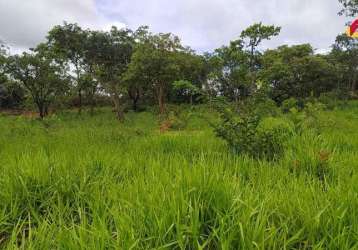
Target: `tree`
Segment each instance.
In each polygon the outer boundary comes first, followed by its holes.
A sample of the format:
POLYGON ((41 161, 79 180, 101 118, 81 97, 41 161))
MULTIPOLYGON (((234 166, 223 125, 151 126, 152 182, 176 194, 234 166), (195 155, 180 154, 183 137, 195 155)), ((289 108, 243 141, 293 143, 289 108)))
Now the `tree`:
MULTIPOLYGON (((138 104, 140 100, 145 94, 149 92, 149 87, 146 81, 141 81, 141 80, 134 77, 130 78, 127 77, 125 80, 126 88, 127 88, 128 96, 132 103, 132 108, 134 112, 138 111, 138 104)), ((134 32, 133 33, 133 37, 135 42, 134 46, 135 48, 134 49, 139 46, 148 41, 149 37, 149 33, 148 29, 150 29, 146 26, 141 26, 134 32)))
POLYGON ((96 103, 95 97, 98 89, 98 81, 97 79, 93 77, 94 72, 90 71, 92 73, 86 73, 82 74, 79 80, 83 90, 86 96, 86 98, 89 102, 90 108, 90 114, 92 115, 94 114, 94 110, 96 103))
POLYGON ((8 52, 6 46, 0 43, 0 108, 12 108, 20 106, 23 100, 24 96, 23 89, 15 82, 10 80, 8 76, 7 72, 8 52))
POLYGON ((177 51, 175 56, 176 58, 176 63, 178 67, 178 77, 183 80, 185 80, 195 84, 196 87, 201 88, 205 83, 207 79, 207 71, 205 63, 205 58, 200 55, 196 55, 193 51, 186 47, 183 51, 177 51))
POLYGON ((127 90, 127 87, 123 78, 123 74, 127 69, 130 62, 134 46, 134 41, 133 32, 128 29, 118 29, 114 26, 109 32, 93 31, 89 37, 89 52, 91 55, 91 64, 97 78, 101 83, 113 101, 117 117, 120 121, 124 119, 124 96, 127 90))
POLYGON ((353 17, 358 14, 358 0, 339 0, 339 2, 343 5, 343 9, 338 13, 341 15, 345 15, 351 17, 353 17))
POLYGON ((212 66, 212 70, 210 80, 216 82, 219 87, 221 94, 236 102, 243 96, 247 95, 249 83, 249 65, 247 53, 243 49, 243 44, 241 40, 237 40, 231 42, 229 46, 224 46, 218 49, 211 55, 210 62, 212 66))
POLYGON ((85 83, 80 80, 83 79, 82 75, 88 73, 88 66, 85 60, 86 43, 88 35, 87 31, 82 30, 82 28, 76 24, 66 23, 66 22, 61 26, 59 25, 50 30, 48 36, 48 45, 53 48, 57 55, 57 59, 61 59, 64 60, 73 66, 74 70, 73 71, 78 98, 79 104, 79 113, 81 113, 82 107, 82 96, 85 83))
POLYGON ((243 42, 245 46, 248 50, 249 56, 249 61, 251 77, 252 88, 254 88, 256 77, 255 75, 257 71, 258 67, 258 59, 259 55, 258 48, 263 40, 269 40, 273 37, 279 35, 281 27, 269 26, 262 25, 262 22, 251 25, 241 33, 240 38, 243 42))
MULTIPOLYGON (((175 52, 175 63, 177 66, 177 74, 176 79, 189 83, 200 92, 207 81, 207 72, 205 59, 202 55, 197 55, 189 48, 185 48, 184 51, 175 52)), ((182 91, 175 89, 174 84, 171 84, 171 89, 169 97, 171 101, 175 100, 180 102, 185 98, 189 98, 190 101, 190 96, 186 95, 183 95, 182 91)), ((197 93, 193 95, 200 94, 197 93)))
POLYGON ((189 97, 189 101, 192 106, 193 102, 193 96, 198 94, 200 93, 200 89, 189 81, 183 80, 178 80, 180 81, 175 81, 173 84, 173 89, 178 92, 182 95, 187 96, 189 97))
POLYGON ((318 55, 314 55, 311 45, 307 44, 288 47, 287 45, 281 46, 274 50, 269 50, 264 53, 262 60, 263 68, 259 75, 259 79, 263 81, 266 85, 270 87, 270 93, 272 98, 279 103, 291 97, 300 98, 304 98, 309 96, 312 94, 317 97, 322 93, 329 91, 335 88, 337 80, 337 76, 335 68, 325 57, 318 55))
POLYGON ((132 82, 140 82, 143 84, 148 84, 152 90, 158 101, 159 110, 162 115, 165 111, 165 100, 171 83, 178 79, 177 74, 178 76, 179 68, 177 62, 177 52, 183 50, 179 38, 169 33, 167 34, 160 34, 154 35, 150 34, 146 40, 141 44, 139 44, 134 53, 125 76, 126 81, 132 82))
POLYGON ((0 44, 0 84, 3 84, 7 80, 5 68, 7 59, 6 56, 6 51, 5 47, 1 42, 0 44))
POLYGON ((39 53, 24 53, 20 55, 11 56, 8 60, 8 71, 16 82, 17 80, 27 91, 31 97, 33 102, 37 107, 41 119, 47 115, 49 106, 59 94, 62 94, 66 88, 66 78, 64 77, 63 70, 50 59, 45 57, 39 53))
POLYGON ((341 80, 347 83, 347 89, 350 89, 353 95, 355 93, 358 77, 358 43, 357 39, 350 37, 345 34, 342 34, 337 36, 336 40, 330 55, 334 62, 339 64, 341 71, 341 80))
POLYGON ((0 84, 6 81, 7 77, 6 76, 6 71, 7 53, 7 49, 5 45, 0 41, 0 84))

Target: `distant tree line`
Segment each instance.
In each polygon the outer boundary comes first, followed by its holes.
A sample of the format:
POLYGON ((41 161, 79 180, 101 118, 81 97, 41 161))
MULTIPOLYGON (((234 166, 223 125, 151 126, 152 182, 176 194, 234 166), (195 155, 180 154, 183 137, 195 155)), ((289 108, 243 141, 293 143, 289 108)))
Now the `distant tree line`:
MULTIPOLYGON (((259 49, 263 41, 272 39, 280 34, 280 27, 270 26, 257 23, 242 31, 238 39, 209 53, 198 54, 188 47, 183 46, 179 37, 169 33, 153 34, 145 25, 135 30, 113 28, 109 31, 99 31, 84 29, 76 24, 66 22, 62 25, 53 27, 48 33, 46 41, 20 55, 10 55, 4 43, 0 48, 0 108, 9 109, 22 108, 30 103, 36 107, 41 118, 45 117, 51 108, 76 106, 81 114, 83 106, 90 107, 91 114, 99 102, 111 101, 118 119, 123 120, 125 112, 130 108, 137 111, 146 106, 156 104, 161 114, 166 111, 166 103, 170 102, 195 104, 201 102, 208 102, 219 96, 233 102, 239 102, 261 89, 265 89, 268 96, 278 104, 292 97, 297 98, 318 97, 323 93, 334 91, 344 98, 356 97, 358 70, 358 41, 344 34, 338 35, 329 53, 323 55, 315 54, 311 44, 304 44, 291 46, 285 45, 263 51, 259 49)), ((357 1, 340 0, 344 8, 340 13, 349 16, 357 15, 357 1)))

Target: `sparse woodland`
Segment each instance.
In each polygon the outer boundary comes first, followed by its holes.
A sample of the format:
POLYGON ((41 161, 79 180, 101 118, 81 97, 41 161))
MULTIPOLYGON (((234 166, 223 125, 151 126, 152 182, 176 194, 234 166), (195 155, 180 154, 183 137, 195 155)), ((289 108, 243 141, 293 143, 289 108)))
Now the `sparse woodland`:
MULTIPOLYGON (((358 249, 358 105, 357 94, 358 66, 358 40, 339 33, 329 52, 318 55, 309 43, 261 50, 265 42, 280 35, 281 27, 257 23, 239 33, 237 39, 209 53, 198 53, 183 45, 179 37, 172 34, 153 34, 146 25, 134 30, 113 28, 109 31, 83 29, 78 24, 66 22, 51 29, 44 42, 22 54, 11 55, 5 43, 0 47, 0 249, 263 249, 358 249)), ((344 8, 339 14, 351 17, 358 13, 358 2, 354 0, 339 0, 344 8)))

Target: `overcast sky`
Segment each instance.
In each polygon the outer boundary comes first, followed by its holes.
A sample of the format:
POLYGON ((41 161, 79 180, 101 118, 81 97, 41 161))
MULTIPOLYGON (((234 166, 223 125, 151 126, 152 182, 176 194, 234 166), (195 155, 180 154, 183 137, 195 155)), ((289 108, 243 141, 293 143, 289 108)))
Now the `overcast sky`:
POLYGON ((340 6, 337 0, 200 0, 0 0, 0 39, 12 47, 13 53, 32 47, 44 40, 47 32, 53 25, 60 24, 65 20, 69 22, 78 22, 81 26, 97 29, 108 29, 111 25, 124 26, 134 29, 141 25, 149 25, 153 32, 171 32, 180 36, 185 44, 200 52, 208 51, 221 46, 238 37, 244 28, 256 22, 261 21, 265 24, 281 25, 282 29, 280 36, 264 44, 265 48, 270 47, 275 47, 280 44, 294 44, 310 42, 318 51, 326 51, 334 41, 337 34, 343 32, 347 18, 337 16, 340 6))

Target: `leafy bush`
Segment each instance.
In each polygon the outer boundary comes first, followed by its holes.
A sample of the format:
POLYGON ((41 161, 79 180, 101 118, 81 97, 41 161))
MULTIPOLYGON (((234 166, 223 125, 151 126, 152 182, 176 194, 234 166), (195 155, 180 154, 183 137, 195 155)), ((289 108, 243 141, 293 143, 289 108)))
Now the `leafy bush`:
POLYGON ((286 113, 290 112, 291 109, 298 109, 299 105, 298 107, 298 100, 292 97, 288 99, 286 99, 286 100, 282 102, 281 107, 281 108, 284 113, 286 113))
POLYGON ((217 136, 222 137, 235 152, 246 154, 254 158, 258 158, 270 160, 278 159, 284 152, 284 144, 288 137, 293 134, 294 130, 292 125, 282 119, 272 118, 261 119, 258 115, 246 114, 237 115, 229 109, 222 110, 221 115, 222 121, 215 129, 217 136))
POLYGON ((346 106, 348 99, 347 100, 348 94, 344 91, 336 90, 334 91, 323 93, 319 96, 318 101, 323 104, 325 105, 327 110, 333 110, 334 108, 346 106))
POLYGON ((315 103, 310 102, 306 103, 304 108, 301 112, 295 108, 291 108, 289 113, 288 116, 289 118, 293 123, 295 127, 295 131, 300 134, 305 130, 314 130, 316 134, 321 132, 321 128, 324 124, 323 125, 320 121, 321 114, 325 107, 326 106, 321 103, 316 101, 315 103))
POLYGON ((284 149, 285 143, 294 133, 294 129, 292 125, 286 121, 282 119, 276 118, 266 118, 260 122, 257 128, 257 142, 258 144, 256 149, 259 157, 261 155, 268 159, 274 159, 280 157, 284 153, 284 149))
POLYGON ((174 110, 172 110, 167 113, 162 119, 161 126, 160 124, 160 129, 163 133, 164 132, 168 130, 181 130, 186 128, 190 119, 192 115, 192 111, 185 111, 178 109, 174 110))
POLYGON ((253 111, 257 116, 262 117, 278 116, 280 113, 279 109, 276 104, 272 99, 268 98, 263 98, 265 99, 262 99, 253 103, 254 110, 253 111))
POLYGON ((184 129, 187 126, 189 118, 190 115, 186 114, 182 113, 184 112, 177 113, 173 111, 170 111, 168 117, 168 119, 171 123, 171 129, 178 130, 184 129))
POLYGON ((333 110, 337 105, 338 107, 338 99, 336 97, 335 93, 331 92, 327 92, 329 93, 322 93, 318 99, 319 102, 325 105, 326 109, 331 110, 333 110))
POLYGON ((269 91, 265 88, 262 88, 253 94, 253 96, 245 101, 242 106, 246 106, 248 108, 248 112, 252 112, 256 114, 258 116, 262 118, 264 117, 277 116, 280 114, 280 111, 275 102, 275 101, 268 97, 267 91, 269 91))

